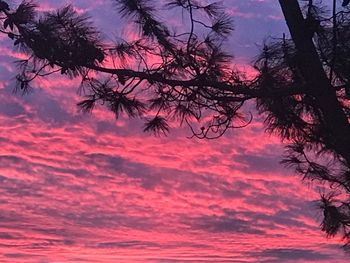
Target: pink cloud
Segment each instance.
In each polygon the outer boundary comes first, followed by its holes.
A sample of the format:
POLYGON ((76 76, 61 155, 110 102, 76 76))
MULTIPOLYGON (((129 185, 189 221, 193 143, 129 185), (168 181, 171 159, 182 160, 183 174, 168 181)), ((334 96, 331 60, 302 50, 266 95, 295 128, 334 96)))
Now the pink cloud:
MULTIPOLYGON (((293 176, 291 171, 282 168, 279 163, 283 150, 280 140, 276 137, 265 133, 261 118, 257 118, 248 128, 232 130, 225 136, 215 141, 188 139, 189 130, 174 125, 173 131, 167 138, 159 138, 142 133, 142 124, 136 120, 120 119, 116 121, 112 113, 99 105, 91 115, 85 115, 78 111, 75 105, 81 98, 75 94, 79 80, 67 80, 63 75, 58 74, 36 82, 33 93, 23 96, 12 94, 10 82, 0 82, 0 99, 4 102, 0 109, 0 120, 2 124, 0 135, 0 254, 1 262, 170 262, 174 261, 189 262, 255 262, 260 261, 289 262, 347 262, 343 253, 336 247, 340 240, 327 240, 318 228, 317 211, 313 202, 318 196, 317 191, 300 182, 300 178, 293 176)), ((9 61, 24 56, 2 45, 0 51, 7 56, 1 61, 0 66, 11 72, 17 72, 9 61)), ((238 17, 254 19, 256 14, 243 13, 233 7, 228 11, 238 17)), ((250 77, 255 73, 251 68, 238 64, 250 77)), ((56 3, 46 1, 43 10, 50 10, 56 3)), ((128 38, 133 39, 138 35, 127 27, 128 38)), ((102 6, 103 2, 89 2, 93 7, 102 6)), ((78 7, 81 12, 87 11, 86 7, 78 7)), ((4 79, 9 76, 0 75, 4 79)))

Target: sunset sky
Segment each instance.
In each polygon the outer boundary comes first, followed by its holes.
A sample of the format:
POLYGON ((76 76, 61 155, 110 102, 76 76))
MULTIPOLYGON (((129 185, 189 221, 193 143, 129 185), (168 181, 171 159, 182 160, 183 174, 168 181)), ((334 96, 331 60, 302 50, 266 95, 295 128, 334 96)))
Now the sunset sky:
MULTIPOLYGON (((174 124, 168 137, 158 137, 142 132, 142 123, 137 120, 120 119, 116 121, 112 113, 99 106, 90 114, 84 114, 75 106, 81 99, 77 93, 78 79, 70 80, 59 74, 37 82, 33 91, 23 96, 19 93, 14 94, 14 77, 17 71, 13 62, 24 55, 12 49, 12 43, 0 34, 0 262, 107 262, 342 262, 349 262, 349 256, 340 247, 340 239, 327 239, 319 227, 322 218, 316 202, 320 191, 317 185, 306 182, 279 164, 284 148, 278 138, 265 133, 261 116, 256 116, 250 127, 230 131, 220 139, 207 141, 186 138, 191 134, 188 129, 174 124)), ((276 0, 225 0, 226 12, 234 18, 235 30, 226 48, 235 55, 234 64, 252 75, 250 65, 266 37, 278 37, 288 32, 276 0)), ((137 35, 137 30, 121 20, 111 0, 87 0, 65 1, 43 0, 38 2, 41 10, 48 11, 72 3, 80 13, 88 13, 107 39, 130 34, 137 35)), ((182 23, 181 17, 175 15, 166 19, 171 23, 182 23)))

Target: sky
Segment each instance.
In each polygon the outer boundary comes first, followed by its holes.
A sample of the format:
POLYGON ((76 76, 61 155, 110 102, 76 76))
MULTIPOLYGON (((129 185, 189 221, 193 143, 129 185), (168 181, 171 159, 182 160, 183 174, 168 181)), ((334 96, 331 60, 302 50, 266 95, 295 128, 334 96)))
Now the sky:
MULTIPOLYGON (((318 186, 304 181, 279 164, 284 147, 279 139, 264 132, 262 117, 257 116, 249 127, 230 131, 220 139, 207 141, 187 138, 192 133, 185 127, 174 126, 168 137, 158 137, 142 132, 142 123, 124 118, 115 121, 113 114, 99 106, 90 114, 84 114, 75 106, 81 99, 77 93, 79 80, 56 75, 37 82, 32 92, 25 95, 14 93, 14 77, 17 71, 13 61, 24 56, 11 48, 12 44, 1 34, 0 44, 0 262, 33 262, 37 263, 66 262, 293 262, 348 262, 349 255, 340 249, 340 239, 329 239, 320 231, 321 213, 317 208, 318 186)), ((234 17, 236 29, 227 48, 236 55, 233 63, 250 73, 249 63, 254 59, 263 40, 269 36, 279 37, 287 30, 276 0, 225 0, 226 12, 234 17)), ((61 1, 44 0, 39 2, 41 10, 52 10, 71 2, 82 13, 87 12, 93 19, 95 24, 108 36, 118 36, 130 32, 118 17, 110 0, 61 1)), ((169 21, 181 22, 178 17, 172 16, 169 21)))

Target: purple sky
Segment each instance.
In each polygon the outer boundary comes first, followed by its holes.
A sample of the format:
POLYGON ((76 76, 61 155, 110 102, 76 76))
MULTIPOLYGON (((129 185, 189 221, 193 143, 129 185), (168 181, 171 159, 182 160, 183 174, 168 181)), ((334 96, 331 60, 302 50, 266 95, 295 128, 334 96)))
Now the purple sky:
MULTIPOLYGON (((338 239, 327 239, 319 228, 321 217, 316 204, 319 187, 308 184, 279 164, 284 149, 278 138, 264 133, 262 117, 257 117, 248 128, 231 131, 216 141, 186 139, 190 133, 188 129, 175 126, 168 137, 156 137, 142 132, 142 122, 123 118, 116 121, 113 114, 98 106, 91 115, 80 113, 75 104, 82 98, 77 95, 78 79, 68 80, 59 74, 38 82, 32 93, 23 96, 13 93, 13 79, 17 70, 12 62, 24 55, 12 50, 12 44, 0 35, 0 121, 2 125, 0 135, 0 262, 236 262, 348 262, 348 256, 342 250, 338 239)), ((234 17, 236 29, 227 47, 235 56, 233 63, 250 73, 249 64, 257 54, 263 40, 270 36, 279 37, 287 30, 276 0, 225 0, 226 12, 234 17)), ((81 12, 86 12, 92 16, 95 23, 110 39, 127 34, 127 38, 137 33, 131 25, 125 25, 109 0, 49 1, 40 1, 41 10, 50 10, 71 3, 81 12)), ((171 14, 161 11, 174 26, 182 23, 178 14, 171 14)))

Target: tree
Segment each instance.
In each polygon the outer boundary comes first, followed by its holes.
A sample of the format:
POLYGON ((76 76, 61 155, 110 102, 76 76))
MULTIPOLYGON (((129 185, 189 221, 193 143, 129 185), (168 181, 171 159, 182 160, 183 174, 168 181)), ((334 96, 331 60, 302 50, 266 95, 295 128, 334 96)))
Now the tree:
MULTIPOLYGON (((337 12, 335 0, 333 2, 333 11, 331 17, 327 17, 320 6, 315 6, 312 0, 308 1, 304 17, 297 1, 279 0, 281 7, 292 37, 292 43, 288 43, 285 39, 273 47, 267 49, 263 58, 264 64, 263 68, 265 77, 280 89, 283 85, 278 84, 280 75, 288 76, 285 84, 302 87, 303 93, 293 98, 283 98, 280 104, 262 101, 261 105, 268 115, 268 127, 277 130, 281 136, 293 140, 293 144, 288 147, 287 157, 282 162, 296 167, 297 172, 312 180, 318 180, 329 185, 331 189, 335 187, 339 192, 332 191, 326 195, 321 196, 321 207, 324 212, 324 218, 322 224, 322 230, 332 237, 341 231, 348 246, 350 241, 350 170, 349 105, 349 89, 350 85, 349 64, 349 10, 342 10, 337 12)), ((349 4, 344 0, 343 6, 349 4)))
POLYGON ((350 113, 350 11, 347 6, 349 2, 345 0, 340 8, 334 0, 332 14, 325 12, 320 3, 309 0, 302 10, 297 0, 279 0, 292 39, 286 37, 266 43, 254 66, 258 76, 249 80, 231 66, 231 56, 224 51, 223 44, 233 29, 231 18, 224 13, 221 6, 216 3, 207 4, 194 0, 170 0, 165 4, 169 8, 178 8, 188 15, 187 22, 182 31, 177 32, 158 19, 157 12, 146 0, 113 0, 121 15, 132 19, 140 28, 140 38, 133 41, 122 40, 111 43, 103 39, 88 17, 77 14, 72 6, 67 6, 55 12, 39 14, 34 3, 26 1, 12 9, 7 2, 0 0, 1 26, 0 31, 11 39, 16 47, 27 54, 27 59, 18 62, 20 72, 17 76, 17 89, 26 92, 33 80, 57 73, 73 78, 81 78, 81 89, 86 98, 77 105, 84 111, 90 112, 96 103, 101 102, 115 113, 116 119, 122 114, 145 119, 144 130, 153 132, 158 135, 167 133, 170 129, 169 119, 188 124, 195 138, 216 138, 222 136, 228 129, 244 127, 251 122, 252 116, 245 106, 248 102, 254 102, 260 114, 265 116, 266 128, 288 142, 284 164, 294 167, 303 177, 326 184, 330 187, 329 193, 322 193, 320 205, 324 212, 322 228, 330 237, 341 232, 348 245, 350 241, 350 133, 349 117, 350 113), (116 67, 116 61, 122 66, 116 67))

